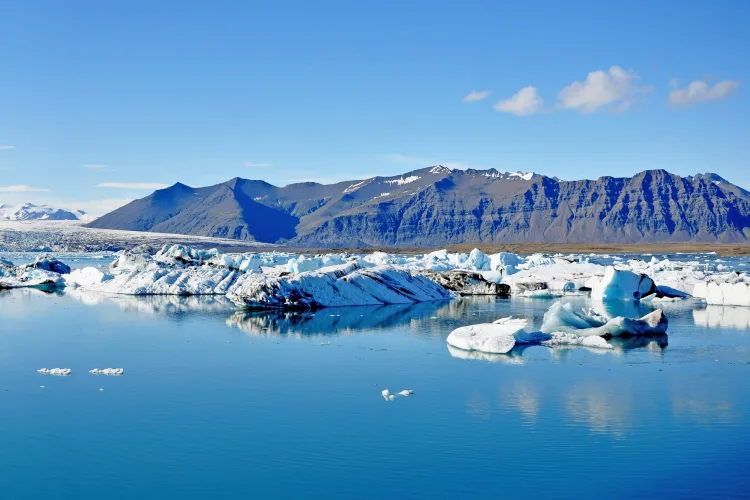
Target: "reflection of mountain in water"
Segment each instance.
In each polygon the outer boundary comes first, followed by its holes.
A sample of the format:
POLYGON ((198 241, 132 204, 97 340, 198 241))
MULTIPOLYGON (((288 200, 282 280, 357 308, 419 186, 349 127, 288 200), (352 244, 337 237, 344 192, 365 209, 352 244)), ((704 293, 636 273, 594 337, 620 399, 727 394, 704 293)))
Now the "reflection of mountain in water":
POLYGON ((694 323, 698 326, 717 328, 727 327, 741 330, 750 329, 750 308, 733 306, 709 305, 702 309, 693 309, 693 315, 694 323))
POLYGON ((248 334, 257 335, 296 335, 300 336, 319 335, 329 335, 356 330, 377 329, 385 329, 419 319, 429 318, 448 306, 453 302, 423 302, 414 304, 399 304, 376 306, 346 307, 327 308, 314 311, 238 311, 226 320, 227 326, 237 328, 248 334))

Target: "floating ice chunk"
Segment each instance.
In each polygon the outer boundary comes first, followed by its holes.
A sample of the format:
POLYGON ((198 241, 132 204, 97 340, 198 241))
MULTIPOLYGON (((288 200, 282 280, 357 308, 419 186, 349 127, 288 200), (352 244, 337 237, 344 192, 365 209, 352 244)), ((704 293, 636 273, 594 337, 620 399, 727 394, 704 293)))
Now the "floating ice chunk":
POLYGON ((71 270, 69 266, 58 260, 54 257, 47 255, 41 255, 36 257, 33 263, 28 266, 32 268, 60 274, 67 274, 71 272, 71 270))
POLYGON ((700 282, 696 284, 693 292, 693 296, 705 299, 706 303, 712 305, 742 306, 746 307, 750 307, 750 284, 743 282, 729 282, 719 283, 713 282, 700 282))
POLYGON ((644 274, 637 274, 631 271, 625 270, 618 270, 611 266, 607 266, 603 278, 592 283, 592 298, 599 300, 639 300, 644 296, 655 292, 656 288, 653 280, 644 274))
POLYGON ((541 331, 547 333, 561 332, 566 333, 572 333, 579 336, 596 336, 609 335, 613 336, 628 335, 647 335, 662 334, 666 332, 668 325, 668 319, 660 309, 655 310, 639 319, 620 317, 606 318, 591 311, 578 313, 574 311, 571 304, 558 302, 552 305, 545 314, 541 331))
POLYGON ((68 368, 54 368, 52 369, 42 368, 36 371, 43 375, 64 376, 68 376, 72 374, 72 370, 68 368))
POLYGON ((77 269, 73 271, 64 278, 66 286, 75 287, 93 287, 99 285, 112 278, 112 276, 104 273, 95 267, 88 267, 81 269, 77 269))
POLYGON ((382 392, 382 395, 385 400, 389 400, 389 399, 391 396, 391 394, 389 390, 388 389, 384 389, 382 392))
POLYGON ((410 395, 414 394, 414 391, 412 390, 403 390, 397 394, 405 397, 411 396, 410 395))
POLYGON ((519 333, 526 333, 524 329, 528 324, 527 319, 507 317, 488 324, 470 325, 453 330, 446 339, 447 343, 455 347, 469 351, 479 351, 487 353, 503 354, 509 352, 514 346, 516 342, 515 335, 519 333))
POLYGON ((95 368, 89 371, 89 372, 96 375, 119 376, 124 374, 124 368, 109 368, 101 369, 95 368))

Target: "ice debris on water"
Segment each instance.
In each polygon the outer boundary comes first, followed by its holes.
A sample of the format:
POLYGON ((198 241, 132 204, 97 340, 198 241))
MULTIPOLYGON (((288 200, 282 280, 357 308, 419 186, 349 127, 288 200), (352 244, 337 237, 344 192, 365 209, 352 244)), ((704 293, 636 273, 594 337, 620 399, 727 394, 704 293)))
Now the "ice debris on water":
MULTIPOLYGON (((384 389, 381 393, 383 397, 387 401, 391 401, 395 399, 395 395, 391 393, 388 389, 384 389)), ((414 394, 414 390, 406 389, 397 393, 398 396, 407 397, 414 394)))
POLYGON ((124 368, 109 368, 101 369, 95 368, 89 371, 89 373, 97 375, 119 376, 124 374, 124 368))
POLYGON ((50 369, 42 368, 36 371, 43 375, 66 376, 71 375, 72 371, 70 368, 54 368, 50 369))

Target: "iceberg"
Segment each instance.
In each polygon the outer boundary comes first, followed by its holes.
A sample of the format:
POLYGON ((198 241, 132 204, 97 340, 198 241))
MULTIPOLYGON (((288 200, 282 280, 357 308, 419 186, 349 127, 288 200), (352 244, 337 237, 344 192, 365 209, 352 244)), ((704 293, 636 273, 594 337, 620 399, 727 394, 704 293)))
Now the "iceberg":
POLYGON ((451 332, 446 340, 452 355, 458 357, 493 360, 484 355, 502 355, 507 354, 519 346, 539 345, 548 347, 571 346, 577 346, 600 349, 612 349, 611 345, 603 338, 594 336, 590 338, 570 332, 556 332, 548 333, 540 331, 527 331, 528 320, 521 318, 506 317, 489 324, 478 324, 461 327, 451 332), (465 355, 452 349, 457 349, 464 352, 479 352, 483 355, 465 355))
POLYGON ((559 332, 566 333, 572 333, 578 336, 609 336, 638 335, 649 335, 664 334, 668 326, 668 319, 661 309, 657 309, 639 319, 620 317, 609 318, 590 310, 579 313, 574 311, 570 303, 557 302, 546 312, 542 324, 541 331, 547 333, 559 332))
POLYGON ((656 286, 653 280, 645 274, 638 274, 628 270, 620 270, 608 265, 601 280, 593 280, 589 282, 592 289, 592 298, 599 300, 628 300, 639 301, 642 297, 656 292, 656 286))
POLYGON ((227 297, 240 307, 253 308, 283 308, 312 309, 321 307, 417 303, 423 301, 446 300, 454 298, 454 294, 428 278, 389 266, 378 266, 365 269, 355 262, 346 264, 324 268, 318 270, 282 276, 269 276, 261 274, 243 274, 228 290, 227 297))
POLYGON ((516 345, 516 335, 525 337, 527 333, 525 329, 528 325, 528 319, 507 317, 498 320, 492 323, 471 325, 454 329, 445 340, 453 347, 467 351, 478 351, 491 354, 506 354, 516 345))
POLYGON ((735 276, 733 280, 720 283, 715 281, 705 282, 700 282, 695 285, 693 292, 694 297, 701 298, 705 300, 707 304, 712 305, 739 306, 750 307, 750 283, 742 281, 738 281, 739 278, 735 276))
MULTIPOLYGON (((21 288, 40 288, 44 289, 53 288, 64 286, 64 280, 59 273, 39 268, 34 267, 34 264, 23 266, 15 266, 9 261, 0 258, 0 289, 21 288)), ((39 258, 36 260, 41 262, 44 260, 39 258)), ((48 264, 52 261, 44 261, 48 264)))

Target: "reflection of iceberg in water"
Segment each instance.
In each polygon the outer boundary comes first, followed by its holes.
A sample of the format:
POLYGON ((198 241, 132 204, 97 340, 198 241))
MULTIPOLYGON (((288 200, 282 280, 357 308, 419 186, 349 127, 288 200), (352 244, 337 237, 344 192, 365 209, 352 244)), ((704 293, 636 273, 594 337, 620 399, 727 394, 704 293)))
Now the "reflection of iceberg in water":
POLYGON ((413 304, 397 304, 377 306, 359 306, 328 308, 311 311, 288 311, 274 310, 256 311, 246 310, 238 311, 226 320, 227 326, 237 328, 250 335, 295 335, 299 336, 320 335, 329 335, 356 330, 384 329, 435 315, 437 311, 446 306, 446 302, 421 302, 413 304))
POLYGON ((236 309, 235 305, 223 295, 204 295, 190 296, 168 295, 114 295, 91 292, 86 292, 80 289, 68 288, 63 293, 79 300, 86 305, 97 305, 107 303, 117 304, 121 310, 128 312, 140 312, 159 315, 172 315, 186 313, 212 313, 229 312, 236 309))
POLYGON ((513 364, 523 364, 524 360, 522 356, 524 350, 531 346, 528 345, 515 346, 512 350, 504 354, 487 353, 479 351, 470 351, 454 347, 450 344, 446 344, 450 355, 455 358, 470 360, 476 360, 500 363, 513 364))
POLYGON ((564 397, 565 409, 572 420, 585 425, 593 432, 607 433, 617 436, 624 436, 627 428, 632 406, 629 392, 614 391, 611 385, 603 382, 589 382, 576 385, 569 390, 564 397))
POLYGON ((703 309, 693 309, 693 318, 696 326, 702 326, 712 328, 719 328, 724 327, 738 329, 750 329, 750 308, 745 307, 714 305, 708 305, 703 309))
POLYGON ((539 390, 536 384, 530 380, 524 381, 518 380, 501 390, 500 399, 503 405, 518 411, 531 422, 535 421, 539 413, 541 405, 539 390))

